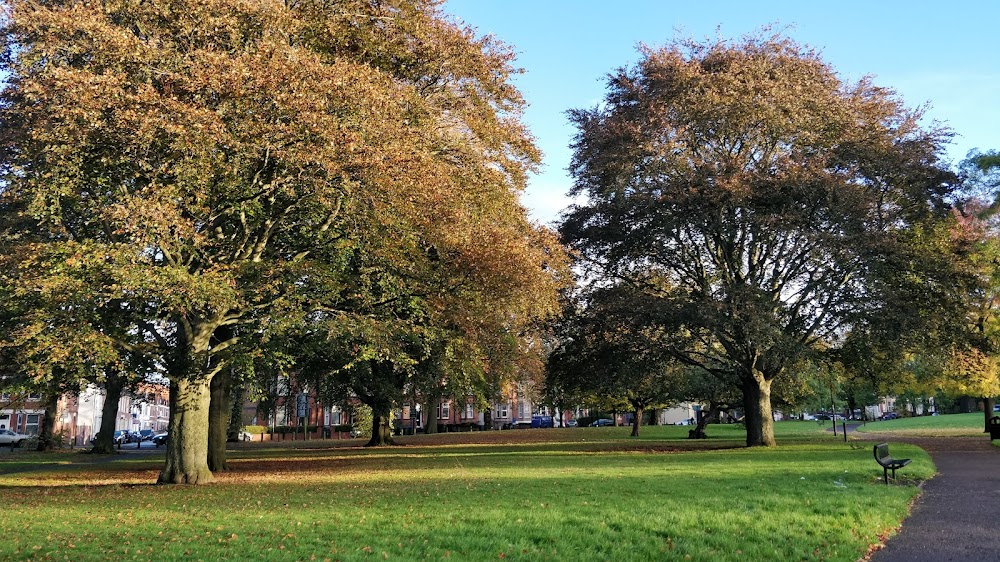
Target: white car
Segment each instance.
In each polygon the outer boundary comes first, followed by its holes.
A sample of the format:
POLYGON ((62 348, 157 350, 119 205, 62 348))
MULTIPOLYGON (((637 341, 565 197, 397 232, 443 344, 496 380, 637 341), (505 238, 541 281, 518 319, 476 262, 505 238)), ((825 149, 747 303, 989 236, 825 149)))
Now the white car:
POLYGON ((30 436, 13 432, 4 428, 3 430, 0 430, 0 445, 5 445, 13 447, 16 446, 21 446, 22 443, 30 438, 30 436))

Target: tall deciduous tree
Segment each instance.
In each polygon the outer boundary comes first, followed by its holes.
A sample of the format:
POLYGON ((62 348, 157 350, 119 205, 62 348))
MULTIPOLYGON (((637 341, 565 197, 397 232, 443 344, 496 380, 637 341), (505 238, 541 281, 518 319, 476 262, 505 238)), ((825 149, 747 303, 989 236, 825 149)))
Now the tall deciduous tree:
MULTIPOLYGON (((878 290, 878 283, 918 257, 912 249, 934 229, 927 225, 946 218, 954 177, 938 162, 947 133, 920 127, 920 110, 908 110, 893 93, 867 80, 846 84, 816 53, 783 37, 750 37, 738 42, 677 42, 659 49, 643 48, 639 63, 612 73, 602 105, 569 113, 578 130, 571 169, 575 179, 573 195, 586 195, 586 202, 570 208, 560 229, 595 277, 612 278, 640 277, 652 271, 644 291, 663 300, 663 310, 702 344, 673 350, 679 360, 739 380, 746 420, 748 446, 774 445, 770 398, 772 382, 812 344, 838 336, 855 319, 888 306, 890 295, 878 290)), ((919 276, 928 294, 941 290, 937 280, 919 276)))
POLYGON ((668 353, 663 342, 663 328, 643 322, 636 312, 645 306, 646 296, 625 284, 590 291, 566 312, 558 338, 560 342, 548 357, 546 384, 549 395, 560 394, 579 397, 594 395, 627 403, 635 413, 631 436, 639 436, 643 415, 650 408, 661 407, 682 398, 687 389, 683 366, 668 353))
POLYGON ((59 286, 89 301, 92 311, 113 304, 131 328, 114 339, 120 348, 147 352, 163 365, 171 382, 171 438, 160 483, 201 483, 213 480, 208 464, 210 381, 231 362, 249 323, 256 334, 278 322, 276 315, 324 310, 350 311, 355 289, 375 286, 388 270, 408 284, 412 257, 420 251, 460 256, 467 286, 475 286, 477 272, 517 263, 514 276, 531 281, 536 302, 543 302, 553 275, 542 266, 560 258, 536 243, 541 231, 528 223, 516 195, 539 156, 518 119, 523 100, 509 82, 512 56, 507 49, 445 19, 434 0, 265 1, 261 2, 166 0, 105 2, 14 0, 4 27, 6 84, 0 116, 4 209, 19 211, 25 227, 11 235, 18 256, 45 256, 45 268, 23 260, 15 273, 22 287, 59 286), (317 299, 303 292, 319 276, 326 276, 328 292, 317 299), (356 268, 348 262, 361 252, 369 258, 356 268))
POLYGON ((966 295, 965 315, 967 339, 947 352, 937 383, 937 389, 951 395, 977 396, 983 399, 984 431, 988 433, 995 397, 1000 396, 1000 369, 997 362, 1000 357, 1000 259, 1000 230, 997 223, 1000 210, 1000 156, 994 151, 983 152, 973 151, 960 165, 963 177, 963 191, 967 198, 960 206, 954 237, 965 242, 968 250, 965 256, 970 274, 978 281, 966 295))

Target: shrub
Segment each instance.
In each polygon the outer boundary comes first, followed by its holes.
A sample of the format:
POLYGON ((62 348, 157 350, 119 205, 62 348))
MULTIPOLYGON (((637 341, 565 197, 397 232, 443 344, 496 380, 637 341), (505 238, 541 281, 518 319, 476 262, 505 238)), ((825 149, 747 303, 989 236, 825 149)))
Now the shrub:
POLYGON ((372 434, 373 412, 369 406, 362 404, 353 405, 354 420, 353 429, 357 432, 360 437, 371 438, 372 434))

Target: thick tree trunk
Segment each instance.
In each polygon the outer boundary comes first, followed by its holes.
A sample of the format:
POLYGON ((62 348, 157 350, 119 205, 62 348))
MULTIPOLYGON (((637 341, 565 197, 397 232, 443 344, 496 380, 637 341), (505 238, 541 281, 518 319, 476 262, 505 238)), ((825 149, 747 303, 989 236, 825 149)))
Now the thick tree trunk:
POLYGON ((989 433, 990 427, 990 420, 994 415, 993 409, 994 409, 995 402, 994 398, 990 397, 983 398, 984 410, 984 433, 989 433))
POLYGON ((245 385, 241 383, 235 388, 231 394, 231 401, 230 416, 228 426, 228 436, 233 437, 238 439, 240 431, 243 427, 243 407, 246 393, 246 389, 245 385))
POLYGON ((232 386, 232 378, 230 369, 225 369, 212 378, 209 391, 211 395, 209 413, 208 467, 212 472, 229 470, 226 460, 226 446, 228 437, 232 406, 231 400, 232 386))
POLYGON ((101 426, 96 436, 95 442, 91 452, 99 454, 110 454, 114 452, 114 440, 115 422, 117 415, 118 407, 124 385, 124 378, 116 374, 107 374, 105 382, 105 399, 102 409, 102 417, 101 426))
POLYGON ((390 413, 388 408, 379 408, 377 411, 373 406, 372 422, 373 424, 371 440, 364 446, 368 447, 377 446, 386 446, 395 444, 392 438, 390 423, 390 413))
POLYGON ((634 437, 638 437, 640 434, 640 430, 643 414, 644 416, 644 408, 640 406, 636 406, 634 420, 632 425, 631 436, 634 437))
POLYGON ((54 429, 56 420, 59 397, 58 393, 53 391, 45 395, 45 411, 40 430, 37 447, 37 451, 50 451, 56 449, 57 444, 54 434, 54 429))
POLYGON ((187 484, 203 484, 212 482, 214 479, 208 465, 208 441, 209 411, 211 398, 210 381, 207 376, 190 378, 179 378, 171 382, 169 436, 167 447, 166 463, 158 479, 158 483, 187 484))
POLYGON ((424 425, 424 434, 433 434, 438 432, 438 425, 437 408, 440 403, 440 397, 433 397, 432 400, 429 400, 424 409, 427 415, 427 419, 424 425), (437 398, 437 402, 433 402, 433 398, 437 398))
POLYGON ((688 439, 704 439, 708 437, 705 430, 710 416, 703 410, 699 410, 696 414, 696 422, 695 429, 689 430, 688 439))
POLYGON ((748 447, 763 446, 771 447, 776 445, 773 430, 773 421, 770 396, 771 382, 759 371, 754 370, 752 374, 744 377, 742 386, 746 432, 747 436, 746 442, 748 447))

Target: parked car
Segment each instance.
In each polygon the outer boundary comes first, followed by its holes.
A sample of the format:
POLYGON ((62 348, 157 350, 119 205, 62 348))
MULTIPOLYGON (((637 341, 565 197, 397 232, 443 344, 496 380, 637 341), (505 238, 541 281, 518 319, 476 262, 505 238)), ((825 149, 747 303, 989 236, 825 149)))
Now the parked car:
POLYGON ((17 433, 10 430, 4 429, 0 431, 0 445, 3 445, 13 447, 19 447, 32 436, 17 433))
POLYGON ((165 432, 154 435, 152 439, 153 443, 158 447, 161 445, 165 445, 168 441, 169 435, 165 432))
POLYGON ((887 412, 881 416, 882 421, 883 420, 889 420, 896 419, 899 417, 897 413, 893 412, 887 412))
POLYGON ((614 421, 610 419, 606 419, 602 418, 603 419, 598 419, 594 421, 590 424, 591 427, 614 426, 614 421))
POLYGON ((232 442, 247 442, 252 440, 252 435, 244 430, 240 430, 234 437, 230 437, 227 441, 232 442))
POLYGON ((578 421, 574 419, 570 419, 565 422, 565 426, 568 427, 578 427, 578 421))
POLYGON ((152 429, 145 429, 139 431, 141 441, 150 441, 154 437, 155 433, 152 429))
POLYGON ((113 442, 117 445, 126 443, 130 442, 129 439, 129 432, 124 430, 115 430, 113 437, 113 442))

